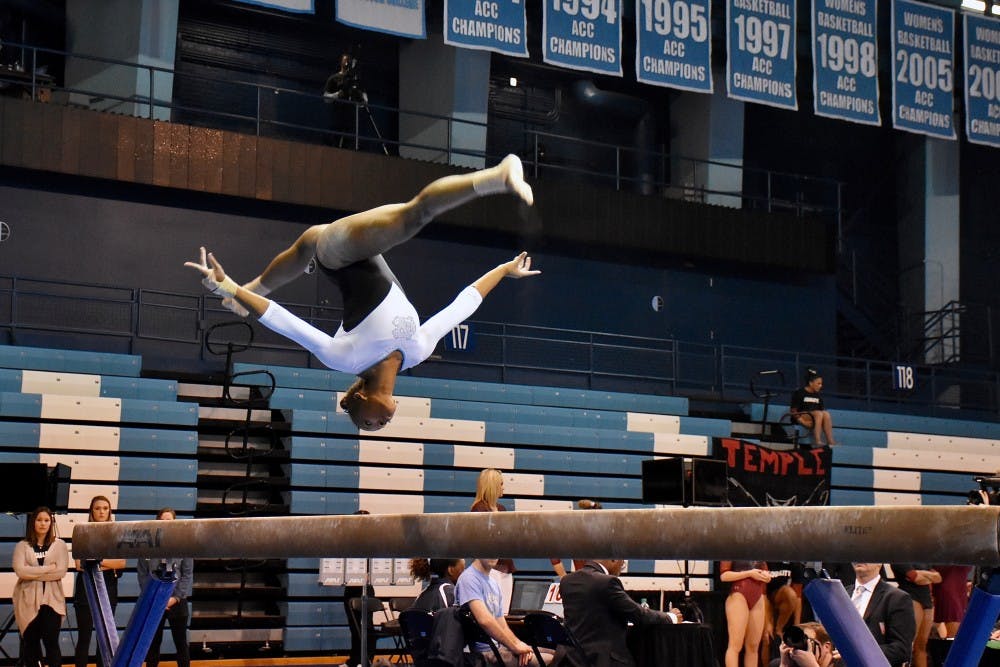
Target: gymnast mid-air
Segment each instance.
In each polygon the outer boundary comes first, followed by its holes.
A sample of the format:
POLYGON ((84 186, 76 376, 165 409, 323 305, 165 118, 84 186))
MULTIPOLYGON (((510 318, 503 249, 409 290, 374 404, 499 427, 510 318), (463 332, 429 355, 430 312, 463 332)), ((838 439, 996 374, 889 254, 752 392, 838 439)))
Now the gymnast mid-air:
POLYGON ((339 403, 361 430, 383 429, 397 409, 393 394, 397 373, 423 362, 433 351, 439 339, 475 312, 485 296, 505 277, 517 279, 541 273, 531 268, 531 258, 524 252, 488 271, 462 291, 450 305, 423 323, 381 254, 414 236, 436 216, 476 198, 510 192, 530 206, 533 202, 532 188, 524 181, 520 158, 510 154, 497 166, 468 174, 447 176, 433 181, 407 203, 385 205, 307 229, 290 247, 278 254, 258 277, 241 286, 227 276, 218 260, 202 246, 199 262, 184 263, 202 273, 205 288, 223 297, 225 306, 240 314, 255 313, 264 326, 300 344, 329 368, 358 375, 339 403), (343 321, 334 336, 326 335, 265 296, 303 273, 314 256, 318 267, 338 285, 343 295, 343 321))

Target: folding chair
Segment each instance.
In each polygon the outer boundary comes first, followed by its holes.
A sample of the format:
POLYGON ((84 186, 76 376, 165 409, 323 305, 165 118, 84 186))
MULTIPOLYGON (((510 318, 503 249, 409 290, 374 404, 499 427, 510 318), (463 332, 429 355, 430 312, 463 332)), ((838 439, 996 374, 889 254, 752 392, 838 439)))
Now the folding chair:
POLYGON ((545 611, 533 611, 526 614, 524 624, 528 632, 532 648, 540 665, 545 665, 540 648, 546 648, 554 650, 562 646, 570 653, 574 664, 583 665, 589 667, 585 651, 566 626, 564 620, 556 614, 545 611))
MULTIPOLYGON (((402 658, 404 646, 398 633, 387 629, 386 624, 390 620, 382 599, 368 596, 364 611, 362 606, 363 598, 356 597, 349 600, 351 612, 348 616, 348 621, 356 633, 361 637, 361 622, 368 623, 367 632, 369 637, 374 637, 376 641, 383 638, 392 638, 396 650, 389 654, 402 658), (382 614, 385 622, 376 624, 373 618, 377 614, 382 614)), ((368 656, 370 662, 375 656, 368 656)))
POLYGON ((476 647, 478 642, 489 646, 496 659, 496 664, 502 666, 506 665, 495 642, 479 624, 466 603, 460 607, 459 618, 463 628, 465 639, 471 653, 479 665, 490 665, 476 647))

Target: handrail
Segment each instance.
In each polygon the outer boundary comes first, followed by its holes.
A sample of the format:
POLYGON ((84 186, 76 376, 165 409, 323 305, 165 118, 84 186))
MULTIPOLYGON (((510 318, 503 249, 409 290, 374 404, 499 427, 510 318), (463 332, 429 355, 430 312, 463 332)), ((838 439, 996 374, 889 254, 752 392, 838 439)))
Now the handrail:
MULTIPOLYGON (((388 137, 368 137, 361 131, 364 126, 359 103, 347 100, 324 100, 322 94, 242 80, 223 80, 197 73, 179 72, 171 68, 18 43, 8 42, 5 46, 31 51, 31 98, 37 99, 38 89, 44 86, 36 79, 38 55, 44 54, 114 66, 130 67, 147 75, 149 90, 144 94, 121 95, 106 91, 74 88, 44 84, 46 88, 66 93, 98 95, 103 98, 136 105, 135 114, 139 116, 141 107, 149 106, 141 112, 144 117, 155 118, 158 110, 169 110, 246 122, 260 136, 263 127, 311 132, 333 137, 350 136, 357 149, 361 143, 440 152, 449 163, 454 156, 467 156, 487 160, 491 158, 485 151, 465 149, 452 145, 453 125, 486 128, 486 123, 453 116, 367 103, 368 108, 400 119, 414 117, 448 123, 446 144, 426 145, 388 137), (173 77, 173 81, 182 80, 206 81, 255 91, 252 115, 231 110, 178 104, 156 97, 154 87, 157 75, 173 77), (267 95, 295 95, 320 103, 346 104, 355 107, 353 131, 347 132, 318 126, 293 123, 274 117, 266 117, 261 100, 267 95)), ((764 210, 786 209, 799 216, 828 215, 840 225, 843 183, 828 178, 752 168, 628 146, 597 142, 576 137, 528 129, 523 133, 535 147, 532 164, 550 171, 613 179, 616 189, 635 182, 658 188, 689 189, 703 198, 710 195, 730 197, 742 207, 745 202, 762 203, 764 210), (622 153, 644 155, 657 160, 661 166, 678 161, 717 168, 735 169, 746 175, 764 178, 756 193, 752 184, 744 183, 739 190, 729 191, 672 181, 665 171, 652 182, 621 173, 622 153), (614 167, 595 171, 544 160, 538 151, 538 137, 575 143, 599 150, 615 150, 614 167), (774 196, 774 181, 792 179, 794 196, 784 199, 774 196), (826 192, 814 198, 809 196, 805 188, 823 186, 826 192)), ((0 81, 26 85, 25 80, 0 71, 0 81)))
MULTIPOLYGON (((479 344, 464 352, 451 352, 429 359, 425 364, 437 367, 436 375, 467 377, 467 368, 490 369, 497 381, 679 395, 726 401, 753 401, 747 379, 763 368, 774 369, 791 378, 802 377, 806 367, 821 367, 825 378, 824 393, 841 404, 888 410, 900 408, 956 417, 958 407, 979 419, 1000 420, 1000 375, 997 371, 912 363, 918 386, 910 392, 891 389, 895 362, 797 351, 684 341, 632 335, 473 320, 471 326, 479 344), (952 401, 946 389, 957 384, 964 388, 952 401)), ((75 345, 74 331, 126 339, 128 349, 152 350, 157 340, 169 344, 171 363, 190 369, 199 367, 203 331, 214 323, 233 318, 213 296, 33 279, 0 275, 0 330, 13 342, 31 341, 30 333, 44 332, 46 344, 65 333, 68 347, 75 345), (51 309, 48 298, 71 299, 86 307, 51 309), (107 325, 107 308, 115 309, 117 327, 107 325), (144 326, 146 318, 156 323, 155 331, 144 326), (188 350, 186 358, 178 349, 188 350)), ((259 339, 244 355, 271 358, 275 351, 295 358, 300 365, 316 364, 309 354, 289 341, 263 342, 259 339)), ((318 327, 332 329, 339 319, 341 309, 311 305, 284 304, 318 327)))

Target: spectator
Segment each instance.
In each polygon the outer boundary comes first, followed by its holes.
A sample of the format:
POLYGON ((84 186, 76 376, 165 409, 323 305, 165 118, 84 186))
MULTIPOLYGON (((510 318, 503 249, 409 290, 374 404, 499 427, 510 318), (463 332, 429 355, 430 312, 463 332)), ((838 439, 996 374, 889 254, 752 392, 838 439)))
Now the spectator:
POLYGON ((891 567, 900 589, 910 595, 913 605, 916 627, 916 632, 912 649, 912 667, 928 667, 928 658, 927 645, 934 622, 934 601, 932 597, 932 584, 941 583, 941 574, 927 564, 893 563, 891 567))
MULTIPOLYGON (((551 558, 550 562, 556 575, 561 579, 567 574, 561 558, 551 558)), ((578 509, 602 509, 602 505, 600 501, 596 501, 588 499, 580 499, 577 503, 578 509)), ((578 559, 573 559, 573 571, 581 569, 587 561, 578 559)))
MULTIPOLYGON (((502 473, 498 469, 489 468, 481 471, 477 481, 476 497, 469 510, 473 512, 488 512, 507 511, 506 507, 499 503, 504 491, 504 482, 502 473)), ((513 587, 513 574, 517 571, 513 559, 499 559, 492 569, 490 575, 496 580, 502 591, 504 603, 503 612, 508 613, 513 587)))
POLYGON ((433 612, 439 609, 455 605, 455 584, 465 568, 465 559, 426 559, 421 558, 410 560, 410 570, 415 579, 429 581, 428 585, 421 593, 413 603, 413 607, 433 612))
POLYGON ((916 630, 912 601, 909 595, 885 582, 880 575, 881 563, 853 563, 856 580, 851 593, 852 602, 892 667, 900 667, 909 661, 916 630))
POLYGON ((940 573, 941 580, 933 585, 933 595, 935 600, 934 615, 934 622, 943 624, 945 631, 945 637, 955 637, 968 605, 969 592, 967 583, 972 567, 965 565, 941 565, 934 568, 940 573))
MULTIPOLYGON (((76 559, 75 566, 79 572, 75 586, 73 602, 76 613, 78 634, 74 657, 75 667, 88 667, 90 644, 94 628, 94 622, 84 586, 81 562, 76 559)), ((125 559, 101 559, 100 564, 109 601, 113 613, 117 605, 118 588, 117 582, 125 565, 125 559)), ((114 520, 109 499, 101 494, 91 498, 87 522, 106 522, 114 520)), ((99 667, 103 665, 99 650, 95 661, 99 667)))
POLYGON ((58 537, 53 513, 46 507, 39 507, 28 516, 24 538, 15 545, 12 562, 12 566, 17 578, 12 594, 15 619, 22 639, 22 650, 20 664, 35 667, 42 663, 42 645, 44 645, 46 667, 61 667, 62 663, 59 635, 66 609, 62 580, 68 569, 68 546, 58 537))
MULTIPOLYGON (((153 572, 157 570, 176 573, 177 577, 163 616, 153 636, 151 644, 146 656, 146 667, 158 667, 164 625, 169 622, 171 634, 176 650, 177 667, 190 667, 190 652, 188 636, 188 623, 190 615, 188 605, 188 600, 192 592, 193 578, 193 560, 189 558, 179 558, 157 559, 139 558, 137 562, 137 577, 141 590, 149 583, 153 572)), ((156 520, 176 520, 176 512, 170 508, 163 508, 157 513, 156 520)))
MULTIPOLYGON (((508 625, 503 613, 504 601, 500 587, 490 573, 497 563, 496 559, 480 559, 475 560, 460 576, 456 588, 456 602, 460 605, 468 605, 470 611, 481 628, 494 640, 499 644, 498 648, 505 665, 516 663, 520 667, 534 666, 539 667, 532 648, 515 636, 508 625)), ((490 647, 484 644, 477 644, 475 648, 489 664, 495 663, 495 658, 490 647)), ((552 652, 543 652, 543 658, 547 664, 551 660, 552 652)))
POLYGON ((585 652, 585 656, 575 656, 572 651, 566 655, 569 662, 580 667, 600 664, 634 666, 635 662, 626 645, 625 632, 628 622, 638 626, 677 623, 681 618, 680 612, 665 613, 640 606, 626 593, 618 576, 624 564, 623 560, 587 561, 580 569, 563 577, 559 587, 564 607, 566 624, 585 652))
POLYGON ((804 427, 811 430, 813 446, 822 446, 821 434, 825 439, 825 444, 831 446, 836 445, 832 432, 832 421, 829 412, 825 410, 822 397, 819 395, 823 385, 823 377, 814 369, 808 369, 806 373, 805 386, 792 394, 790 405, 790 412, 794 420, 804 427))

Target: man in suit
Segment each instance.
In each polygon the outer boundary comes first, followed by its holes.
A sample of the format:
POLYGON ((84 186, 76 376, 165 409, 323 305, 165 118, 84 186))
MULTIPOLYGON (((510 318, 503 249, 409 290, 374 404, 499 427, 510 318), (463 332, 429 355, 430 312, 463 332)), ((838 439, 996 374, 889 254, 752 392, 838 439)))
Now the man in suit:
MULTIPOLYGON (((631 622, 637 626, 674 623, 681 621, 679 610, 665 613, 642 607, 626 593, 618 577, 624 564, 623 560, 587 561, 582 568, 563 577, 560 583, 560 592, 563 603, 566 626, 584 649, 586 665, 596 667, 625 666, 634 667, 635 663, 627 647, 625 634, 627 623, 631 622)), ((574 656, 571 651, 567 658, 574 664, 580 663, 580 656, 574 656)))
POLYGON ((898 667, 909 661, 916 630, 911 598, 907 593, 885 582, 880 575, 882 563, 852 563, 856 579, 854 587, 850 589, 852 602, 856 608, 892 667, 898 667))

